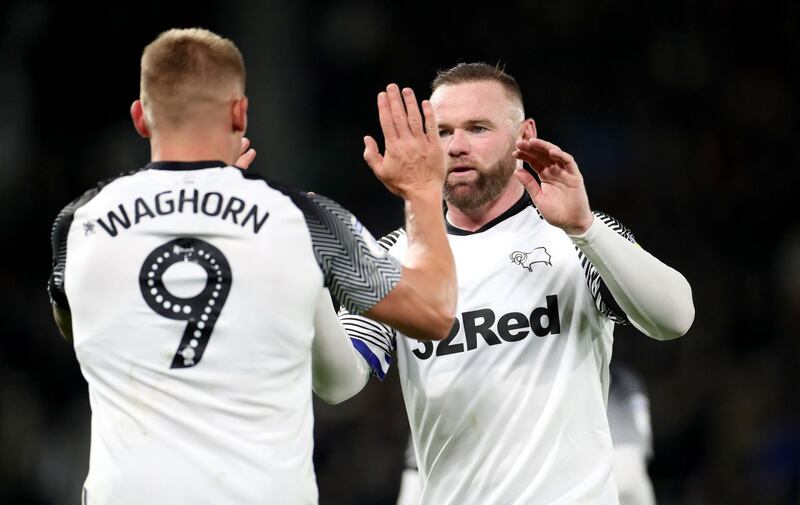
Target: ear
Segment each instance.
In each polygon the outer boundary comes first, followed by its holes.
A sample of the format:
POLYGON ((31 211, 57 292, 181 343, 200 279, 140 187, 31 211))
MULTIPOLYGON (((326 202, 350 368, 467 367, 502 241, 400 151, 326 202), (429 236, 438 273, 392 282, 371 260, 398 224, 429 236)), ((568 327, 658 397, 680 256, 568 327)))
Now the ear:
POLYGON ((141 101, 138 99, 131 104, 130 112, 136 131, 144 138, 150 138, 150 132, 145 120, 145 115, 141 101))
POLYGON ((533 138, 537 138, 537 133, 535 121, 531 118, 527 118, 522 125, 521 140, 529 140, 533 138))
POLYGON ((248 97, 244 96, 234 101, 232 105, 232 127, 234 132, 239 132, 244 133, 247 128, 248 97))

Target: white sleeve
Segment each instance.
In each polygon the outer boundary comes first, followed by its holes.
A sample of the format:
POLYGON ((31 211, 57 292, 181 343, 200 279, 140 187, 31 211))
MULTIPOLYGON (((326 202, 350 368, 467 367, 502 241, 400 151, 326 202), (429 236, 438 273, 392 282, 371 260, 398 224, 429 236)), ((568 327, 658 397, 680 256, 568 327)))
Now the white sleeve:
POLYGON ((569 237, 597 270, 614 299, 635 327, 650 337, 660 340, 667 340, 679 337, 687 332, 694 319, 694 310, 691 288, 687 281, 680 273, 663 263, 636 244, 631 242, 613 230, 596 214, 592 226, 582 235, 569 237))
POLYGON ((354 348, 337 316, 328 290, 324 289, 320 292, 315 315, 315 336, 312 346, 312 380, 314 392, 325 402, 331 404, 338 404, 358 393, 366 384, 370 376, 370 369, 354 348))

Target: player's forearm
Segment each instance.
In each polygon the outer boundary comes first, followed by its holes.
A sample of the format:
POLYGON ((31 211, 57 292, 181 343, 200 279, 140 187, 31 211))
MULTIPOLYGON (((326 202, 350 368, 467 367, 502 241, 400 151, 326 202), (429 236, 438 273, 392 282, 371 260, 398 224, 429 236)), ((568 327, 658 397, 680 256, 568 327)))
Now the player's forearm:
POLYGON ((406 200, 406 228, 408 240, 408 247, 403 259, 403 279, 424 302, 418 310, 430 312, 424 316, 435 320, 435 338, 444 338, 451 329, 456 309, 457 295, 455 264, 447 237, 442 208, 441 190, 432 190, 415 195, 406 200))
POLYGON ((570 237, 597 269, 615 300, 625 312, 634 326, 647 335, 658 340, 667 340, 679 337, 687 332, 694 319, 694 309, 690 284, 680 273, 666 265, 643 249, 615 232, 599 219, 595 220, 585 235, 570 237))
POLYGON ((338 404, 357 394, 366 384, 370 376, 369 367, 353 347, 335 312, 327 290, 322 290, 315 315, 315 336, 312 346, 312 384, 314 392, 325 402, 331 404, 338 404))
POLYGON ((386 324, 400 331, 407 336, 422 340, 440 340, 447 336, 454 322, 457 293, 454 259, 447 239, 442 208, 441 189, 419 190, 406 197, 406 229, 408 247, 403 259, 401 279, 386 297, 363 315, 386 324))

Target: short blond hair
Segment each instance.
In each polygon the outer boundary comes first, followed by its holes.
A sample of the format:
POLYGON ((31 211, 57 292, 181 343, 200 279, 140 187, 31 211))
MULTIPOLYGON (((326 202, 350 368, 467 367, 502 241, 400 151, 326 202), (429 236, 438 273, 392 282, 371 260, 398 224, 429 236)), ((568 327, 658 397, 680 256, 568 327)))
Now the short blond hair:
POLYGON ((144 49, 141 59, 140 96, 143 106, 157 117, 177 126, 190 115, 193 105, 223 103, 243 96, 245 85, 245 70, 243 58, 239 50, 233 42, 210 31, 199 28, 172 29, 162 33, 144 49))

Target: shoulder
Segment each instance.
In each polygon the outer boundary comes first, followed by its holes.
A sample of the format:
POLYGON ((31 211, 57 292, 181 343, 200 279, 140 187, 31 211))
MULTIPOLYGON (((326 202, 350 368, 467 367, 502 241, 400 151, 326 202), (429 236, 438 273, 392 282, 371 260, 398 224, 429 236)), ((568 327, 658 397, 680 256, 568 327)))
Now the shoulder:
POLYGON ((601 211, 592 211, 594 216, 614 231, 631 242, 636 243, 634 234, 617 219, 601 211))
POLYGON ((119 180, 136 174, 142 171, 142 167, 137 169, 129 170, 100 181, 93 187, 87 190, 81 195, 67 204, 57 215, 52 228, 53 234, 57 233, 59 229, 68 228, 76 211, 94 199, 105 189, 112 184, 119 180))
POLYGON ((225 167, 230 169, 245 181, 253 184, 257 186, 261 185, 265 189, 270 189, 282 193, 291 198, 308 199, 308 193, 297 188, 289 184, 258 174, 240 169, 236 167, 225 167))
POLYGON ((292 185, 253 173, 241 171, 241 175, 245 180, 257 183, 263 183, 265 188, 279 192, 289 198, 295 206, 308 216, 315 216, 320 219, 323 214, 331 214, 350 215, 349 211, 332 199, 316 193, 302 190, 292 185))

